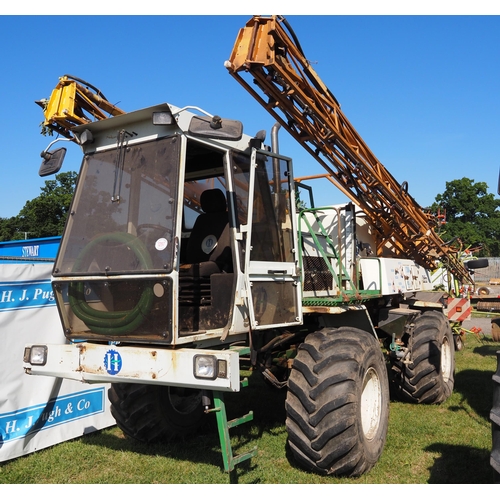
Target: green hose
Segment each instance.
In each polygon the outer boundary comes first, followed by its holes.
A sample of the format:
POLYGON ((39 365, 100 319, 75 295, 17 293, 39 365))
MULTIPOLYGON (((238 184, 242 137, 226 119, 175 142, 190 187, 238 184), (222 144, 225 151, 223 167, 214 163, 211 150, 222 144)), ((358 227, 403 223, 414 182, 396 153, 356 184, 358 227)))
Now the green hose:
MULTIPOLYGON (((137 304, 133 309, 126 311, 105 311, 93 309, 86 301, 83 282, 73 282, 68 286, 69 305, 76 316, 81 320, 95 333, 104 334, 123 335, 133 332, 146 319, 153 305, 154 294, 151 287, 145 287, 137 304)), ((73 268, 74 272, 82 271, 81 266, 85 258, 96 245, 110 241, 127 245, 135 254, 144 269, 152 269, 152 261, 147 249, 141 240, 130 234, 117 232, 99 236, 86 245, 76 260, 73 268)))

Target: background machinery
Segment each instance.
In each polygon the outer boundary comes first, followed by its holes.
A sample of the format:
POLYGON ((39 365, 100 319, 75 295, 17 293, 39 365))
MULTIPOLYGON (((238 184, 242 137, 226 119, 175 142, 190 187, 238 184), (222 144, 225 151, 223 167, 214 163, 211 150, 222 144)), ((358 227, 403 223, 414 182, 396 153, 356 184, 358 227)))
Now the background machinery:
MULTIPOLYGON (((80 146, 84 155, 74 198, 53 273, 53 286, 68 345, 26 345, 24 363, 26 373, 70 378, 87 382, 111 382, 109 394, 113 416, 124 433, 146 442, 194 434, 207 414, 216 414, 225 471, 232 471, 237 463, 254 456, 255 451, 234 457, 229 440, 229 428, 252 419, 251 413, 228 423, 223 394, 238 391, 248 382, 239 378, 243 357, 275 388, 286 389, 286 422, 288 442, 295 460, 304 468, 323 474, 359 475, 371 469, 382 453, 387 433, 390 395, 415 403, 441 403, 452 393, 454 382, 454 346, 451 326, 445 314, 448 291, 434 292, 430 273, 440 263, 460 282, 472 283, 469 271, 433 230, 434 222, 382 166, 343 115, 335 98, 311 69, 284 17, 253 17, 240 32, 226 68, 277 120, 267 147, 264 134, 245 136, 241 123, 204 112, 196 107, 177 107, 167 103, 128 113, 111 106, 97 89, 73 77, 63 77, 44 106, 45 130, 54 130, 80 146), (285 127, 326 170, 325 177, 352 200, 347 204, 315 208, 307 179, 294 179, 291 159, 278 153, 278 128, 285 127), (245 75, 252 77, 256 90, 245 81, 245 75)), ((43 151, 42 175, 59 170, 65 150, 43 151)))

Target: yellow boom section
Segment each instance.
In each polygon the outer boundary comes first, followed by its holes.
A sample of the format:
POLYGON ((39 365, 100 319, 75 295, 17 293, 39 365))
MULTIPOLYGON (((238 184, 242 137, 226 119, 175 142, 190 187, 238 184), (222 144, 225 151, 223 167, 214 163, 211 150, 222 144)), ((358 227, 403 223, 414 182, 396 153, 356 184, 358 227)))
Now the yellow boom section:
POLYGON ((125 113, 124 111, 110 103, 102 94, 99 90, 87 83, 75 77, 66 75, 59 78, 59 82, 52 92, 49 100, 36 102, 44 107, 44 115, 45 119, 42 125, 45 129, 49 129, 69 138, 73 138, 70 130, 75 126, 85 124, 93 121, 102 120, 111 116, 117 116, 125 113))
POLYGON ((231 55, 225 66, 232 75, 327 171, 329 180, 364 211, 371 225, 377 229, 379 236, 376 255, 390 254, 403 258, 410 258, 426 268, 435 269, 437 265, 436 260, 440 260, 459 281, 471 283, 470 275, 457 255, 456 250, 446 245, 434 230, 436 223, 433 217, 427 214, 407 192, 407 183, 399 184, 377 159, 344 115, 337 100, 311 67, 291 29, 282 16, 255 16, 240 30, 231 55))

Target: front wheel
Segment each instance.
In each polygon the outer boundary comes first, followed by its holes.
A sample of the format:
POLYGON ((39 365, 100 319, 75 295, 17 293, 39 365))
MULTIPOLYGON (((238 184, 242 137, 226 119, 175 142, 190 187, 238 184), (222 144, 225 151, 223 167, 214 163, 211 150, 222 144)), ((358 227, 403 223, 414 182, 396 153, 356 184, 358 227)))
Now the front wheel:
POLYGON ((424 404, 436 404, 444 402, 452 393, 454 385, 454 376, 455 362, 454 358, 455 348, 451 327, 445 315, 438 311, 426 311, 416 319, 413 331, 408 342, 408 346, 410 353, 410 363, 404 363, 398 359, 392 361, 392 370, 391 385, 396 397, 408 402, 424 404))
POLYGON ((310 334, 300 346, 291 371, 286 402, 286 426, 288 433, 288 445, 296 461, 304 468, 321 474, 345 476, 358 476, 370 470, 380 457, 385 443, 388 425, 389 407, 389 393, 387 373, 384 358, 377 340, 367 332, 353 328, 343 327, 337 329, 329 328, 310 334))
POLYGON ((111 403, 111 413, 121 430, 129 436, 143 442, 149 442, 166 441, 186 436, 193 433, 200 427, 204 414, 202 406, 200 390, 188 389, 165 386, 118 383, 112 385, 108 392, 108 396, 111 403))

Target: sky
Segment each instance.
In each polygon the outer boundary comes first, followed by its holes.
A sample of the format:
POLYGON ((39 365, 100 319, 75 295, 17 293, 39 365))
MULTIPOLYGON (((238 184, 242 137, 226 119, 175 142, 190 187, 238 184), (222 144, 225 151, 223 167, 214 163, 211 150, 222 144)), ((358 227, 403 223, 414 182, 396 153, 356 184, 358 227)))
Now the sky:
MULTIPOLYGON (((423 208, 431 205, 446 188, 446 182, 465 177, 488 185, 490 193, 496 194, 500 163, 500 16, 483 8, 450 12, 435 8, 440 2, 419 2, 420 8, 401 10, 389 5, 376 11, 365 5, 348 11, 332 7, 331 12, 306 14, 287 9, 285 15, 316 72, 341 104, 344 113, 378 159, 399 183, 408 182, 408 191, 423 208)), ((253 134, 264 128, 269 134, 275 120, 229 74, 223 65, 230 55, 239 30, 252 17, 251 13, 226 14, 200 11, 196 16, 186 12, 156 11, 145 2, 143 11, 119 11, 126 15, 116 16, 112 7, 102 10, 103 16, 87 16, 77 12, 46 11, 6 9, 0 12, 0 38, 2 69, 0 78, 2 151, 0 158, 0 218, 16 216, 27 201, 38 196, 49 177, 39 178, 40 153, 52 139, 40 135, 42 110, 34 101, 48 97, 62 75, 74 75, 98 87, 109 100, 127 112, 165 102, 179 106, 194 105, 219 116, 243 121, 245 133, 253 134)), ((280 153, 293 159, 295 177, 323 173, 322 167, 283 130, 280 142, 280 153)), ((316 205, 342 203, 346 198, 331 184, 329 189, 315 192, 316 205)), ((78 145, 70 143, 62 171, 78 170, 82 158, 78 145)), ((271 9, 273 4, 264 3, 262 10, 271 9)))

